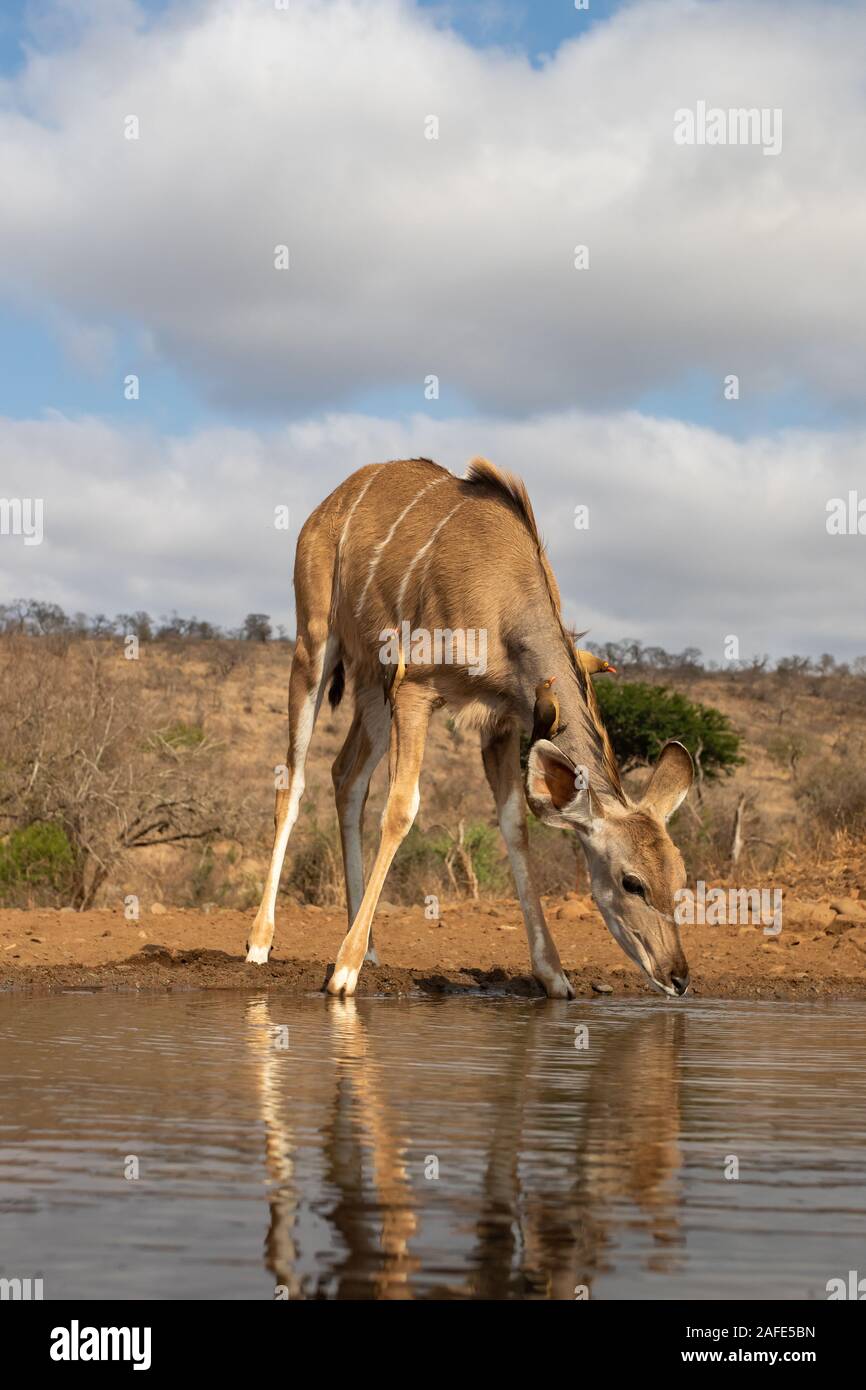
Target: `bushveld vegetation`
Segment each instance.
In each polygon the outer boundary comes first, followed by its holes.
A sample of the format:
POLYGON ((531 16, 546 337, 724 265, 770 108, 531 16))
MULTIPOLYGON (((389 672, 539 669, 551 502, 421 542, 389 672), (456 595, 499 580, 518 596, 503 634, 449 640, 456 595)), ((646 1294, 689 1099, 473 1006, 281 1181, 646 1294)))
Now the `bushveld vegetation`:
MULTIPOLYGON (((85 908, 134 894, 193 908, 216 904, 249 909, 258 898, 270 847, 274 768, 285 754, 285 694, 291 650, 265 614, 250 614, 233 634, 194 619, 152 619, 146 614, 68 618, 56 605, 21 602, 0 608, 0 902, 7 906, 52 905, 85 908), (139 639, 135 659, 129 659, 129 635, 139 639)), ((772 666, 764 658, 713 669, 692 649, 673 655, 629 641, 597 649, 621 669, 620 678, 600 677, 595 687, 628 784, 636 792, 665 739, 679 736, 695 756, 699 780, 672 827, 692 875, 712 879, 771 872, 794 859, 825 854, 836 836, 866 836, 866 663, 788 658, 772 666)), ((445 711, 431 732, 419 819, 402 847, 385 889, 391 901, 422 903, 430 893, 446 898, 511 893, 511 883, 473 735, 461 734, 445 711)), ((288 855, 283 891, 300 901, 329 905, 343 901, 341 857, 330 786, 330 766, 348 726, 348 701, 336 714, 324 709, 308 763, 308 792, 288 855)), ((582 856, 574 837, 531 822, 531 840, 541 892, 563 894, 582 880, 582 856)), ((372 788, 366 850, 372 854, 385 782, 381 768, 372 788)))
POLYGON ((668 740, 678 738, 688 749, 700 774, 711 781, 743 762, 739 748, 740 741, 727 716, 716 709, 688 699, 678 691, 670 691, 666 687, 638 681, 626 683, 599 681, 597 691, 602 714, 623 772, 652 763, 668 740))

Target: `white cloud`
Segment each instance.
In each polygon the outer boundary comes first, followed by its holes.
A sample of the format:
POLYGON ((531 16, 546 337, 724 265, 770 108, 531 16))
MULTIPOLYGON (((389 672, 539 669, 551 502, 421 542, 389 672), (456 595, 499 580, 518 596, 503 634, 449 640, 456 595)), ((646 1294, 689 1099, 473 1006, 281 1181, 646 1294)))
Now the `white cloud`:
POLYGON ((180 6, 146 25, 132 4, 92 0, 63 9, 98 16, 75 48, 49 47, 0 90, 0 186, 5 190, 0 259, 8 290, 93 325, 133 322, 150 336, 163 357, 218 404, 314 408, 390 384, 418 384, 429 373, 492 412, 617 405, 699 369, 718 378, 735 371, 750 394, 781 385, 847 408, 862 404, 864 369, 862 248, 866 241, 862 170, 866 109, 862 72, 866 17, 862 9, 767 0, 716 4, 668 0, 628 7, 535 71, 519 56, 475 49, 397 0, 295 0, 287 10, 235 0, 180 6), (781 107, 785 128, 781 155, 767 159, 758 148, 676 147, 672 113, 700 100, 720 106, 781 107), (293 268, 273 269, 273 247, 289 244, 293 268), (590 271, 571 267, 576 243, 590 246, 590 271), (424 119, 433 112, 441 120, 439 141, 424 139, 424 119), (140 119, 140 140, 123 139, 124 117, 140 119))
POLYGON ((573 410, 516 422, 500 419, 431 422, 421 415, 403 425, 356 414, 312 418, 270 432, 213 428, 179 439, 115 428, 95 420, 0 421, 0 455, 5 459, 4 495, 44 498, 43 545, 25 547, 20 537, 0 536, 0 585, 5 594, 54 600, 70 611, 177 610, 235 626, 247 611, 264 611, 291 627, 291 574, 297 532, 311 509, 352 470, 370 461, 429 453, 457 473, 477 451, 525 477, 550 549, 569 619, 599 642, 629 636, 674 650, 697 644, 707 658, 721 659, 724 637, 738 635, 742 654, 833 651, 840 659, 865 652, 861 596, 866 536, 827 536, 825 502, 857 486, 866 439, 862 432, 784 433, 739 443, 697 427, 625 413, 598 415, 573 410), (291 507, 291 532, 274 530, 274 508, 281 503, 291 507), (590 508, 590 530, 574 530, 574 508, 581 503, 590 508))

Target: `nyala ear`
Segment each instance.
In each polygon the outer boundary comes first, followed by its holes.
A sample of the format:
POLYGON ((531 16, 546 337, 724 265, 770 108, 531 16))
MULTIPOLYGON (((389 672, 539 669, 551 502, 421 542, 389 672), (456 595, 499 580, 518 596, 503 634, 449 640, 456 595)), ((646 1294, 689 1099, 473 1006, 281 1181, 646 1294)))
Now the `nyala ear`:
POLYGON ((692 757, 681 742, 671 741, 664 746, 653 770, 652 775, 639 804, 650 810, 666 822, 682 802, 691 788, 694 776, 692 757))
POLYGON ((566 754, 549 741, 542 739, 532 745, 528 758, 526 778, 526 793, 528 802, 534 814, 546 823, 563 828, 575 828, 588 832, 602 819, 604 814, 598 799, 590 788, 586 769, 576 767, 566 754))

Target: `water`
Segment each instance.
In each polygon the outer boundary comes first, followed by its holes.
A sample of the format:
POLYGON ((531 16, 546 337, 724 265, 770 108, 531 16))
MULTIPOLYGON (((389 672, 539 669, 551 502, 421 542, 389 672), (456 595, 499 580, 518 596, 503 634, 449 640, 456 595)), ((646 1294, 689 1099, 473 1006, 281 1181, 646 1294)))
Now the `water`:
POLYGON ((866 1005, 668 1001, 575 1003, 479 999, 334 1001, 221 994, 130 996, 74 993, 55 997, 0 997, 0 1277, 43 1277, 45 1298, 272 1298, 277 1284, 293 1298, 571 1298, 584 1286, 596 1298, 826 1298, 826 1281, 866 1265, 866 1005), (588 1048, 576 1032, 587 1024, 588 1048))

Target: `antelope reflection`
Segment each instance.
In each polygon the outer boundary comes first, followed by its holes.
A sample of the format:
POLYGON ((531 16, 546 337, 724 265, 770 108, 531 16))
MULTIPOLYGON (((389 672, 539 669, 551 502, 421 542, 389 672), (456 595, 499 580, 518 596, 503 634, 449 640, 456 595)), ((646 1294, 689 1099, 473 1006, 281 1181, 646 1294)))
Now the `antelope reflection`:
MULTIPOLYGON (((375 1061, 370 1058, 368 1035, 353 998, 331 1003, 327 1011, 333 1040, 330 1119, 323 1127, 328 1180, 340 1196, 328 1217, 335 1233, 341 1236, 346 1253, 335 1270, 319 1276, 314 1296, 327 1296, 329 1284, 335 1283, 336 1298, 411 1299, 410 1279, 419 1262, 409 1254, 409 1241, 418 1225, 397 1117, 387 1108, 375 1061), (365 1159, 369 1159, 369 1185, 365 1180, 365 1159)), ((265 1159, 270 1185, 270 1221, 265 1243, 265 1261, 277 1284, 287 1290, 289 1298, 307 1296, 295 1272, 298 1252, 294 1233, 299 1211, 291 1122, 286 1120, 286 1059, 275 1046, 276 1034, 267 999, 248 1006, 258 1058, 259 1092, 266 1137, 265 1159)), ((317 1068, 309 1077, 311 1091, 318 1094, 322 1078, 317 1068)), ((304 1085, 304 1075, 293 1072, 293 1084, 304 1085)))
POLYGON ((624 1221, 648 1232, 655 1248, 641 1258, 647 1271, 671 1268, 680 1241, 676 1176, 681 1165, 679 1065, 687 1021, 683 1012, 659 1011, 594 1029, 594 1008, 541 1004, 511 1018, 495 1072, 461 1072, 461 1098, 476 1087, 478 1107, 491 1115, 478 1187, 460 1206, 471 1213, 456 1232, 452 1264, 463 1272, 441 1284, 424 1275, 420 1222, 427 1203, 424 1150, 412 1139, 414 1101, 423 1100, 428 1111, 435 1104, 445 1128, 449 1101, 440 1072, 418 1070, 417 1093, 396 1095, 406 1045, 398 1027, 387 1041, 372 1040, 354 999, 330 1001, 327 1008, 333 1055, 311 1067, 299 1067, 278 1050, 267 1000, 249 1006, 257 1068, 271 1216, 265 1243, 265 1264, 290 1298, 575 1298, 604 1269, 609 1241, 624 1221), (302 1099, 320 1111, 325 1175, 336 1198, 324 1216, 338 1250, 314 1276, 297 1274, 303 1252, 291 1101, 302 1099), (551 1035, 571 1047, 569 1030, 550 1032, 563 1019, 589 1023, 588 1051, 573 1051, 566 1066, 549 1067, 551 1035), (538 1064, 544 1044, 546 1067, 538 1064))

